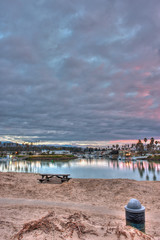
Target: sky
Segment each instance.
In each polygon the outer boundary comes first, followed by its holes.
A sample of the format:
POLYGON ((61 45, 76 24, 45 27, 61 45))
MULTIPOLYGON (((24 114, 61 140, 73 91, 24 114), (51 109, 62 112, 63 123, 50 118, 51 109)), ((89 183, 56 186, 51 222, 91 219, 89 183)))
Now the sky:
POLYGON ((26 0, 6 0, 0 2, 0 140, 44 142, 68 142, 114 141, 144 138, 159 138, 160 120, 160 0, 149 1, 143 0, 79 0, 26 0))

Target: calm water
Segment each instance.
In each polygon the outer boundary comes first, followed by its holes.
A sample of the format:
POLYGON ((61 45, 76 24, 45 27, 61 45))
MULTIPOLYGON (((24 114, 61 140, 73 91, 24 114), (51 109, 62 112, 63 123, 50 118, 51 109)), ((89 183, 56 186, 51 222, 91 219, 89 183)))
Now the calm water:
POLYGON ((32 162, 28 161, 15 161, 0 162, 0 172, 17 172, 40 173, 70 173, 72 178, 101 178, 105 179, 120 178, 125 178, 139 180, 151 180, 149 181, 156 180, 160 181, 160 164, 154 163, 150 163, 146 161, 142 161, 131 162, 133 161, 128 162, 114 161, 107 159, 75 159, 77 160, 72 160, 68 162, 56 162, 36 161, 32 162))

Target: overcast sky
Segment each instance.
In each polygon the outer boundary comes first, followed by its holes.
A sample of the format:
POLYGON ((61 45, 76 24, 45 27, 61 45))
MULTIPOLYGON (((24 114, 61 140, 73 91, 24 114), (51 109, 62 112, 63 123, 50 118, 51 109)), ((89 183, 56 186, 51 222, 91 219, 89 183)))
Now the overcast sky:
POLYGON ((39 140, 44 141, 99 141, 159 137, 160 121, 160 0, 149 1, 143 0, 40 0, 13 0, 0 0, 0 133, 1 139, 13 138, 31 141, 39 140))

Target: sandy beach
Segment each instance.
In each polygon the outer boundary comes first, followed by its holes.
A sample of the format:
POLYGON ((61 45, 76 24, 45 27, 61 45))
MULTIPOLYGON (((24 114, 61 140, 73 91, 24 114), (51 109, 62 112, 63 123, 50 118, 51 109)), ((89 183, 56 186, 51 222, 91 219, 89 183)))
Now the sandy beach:
POLYGON ((160 240, 160 200, 159 202, 160 191, 159 182, 151 182, 120 179, 115 179, 111 180, 105 179, 72 179, 68 182, 60 183, 58 179, 53 180, 48 183, 39 183, 37 180, 39 174, 13 173, 0 173, 0 240, 20 239, 27 240, 61 240, 81 239, 84 240, 103 240, 108 239, 112 240, 121 239, 119 240, 128 239, 134 240, 143 239, 151 239, 160 240), (124 207, 132 197, 139 200, 146 209, 146 235, 133 228, 125 225, 125 214, 124 207))

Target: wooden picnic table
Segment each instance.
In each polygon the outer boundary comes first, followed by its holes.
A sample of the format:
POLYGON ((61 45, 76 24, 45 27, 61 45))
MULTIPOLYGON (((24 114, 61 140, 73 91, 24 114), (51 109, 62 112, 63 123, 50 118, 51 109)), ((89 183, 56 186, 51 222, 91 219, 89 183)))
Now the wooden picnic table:
POLYGON ((70 174, 43 174, 45 173, 39 175, 42 177, 40 179, 36 179, 38 180, 42 183, 44 181, 50 181, 51 178, 56 177, 61 179, 61 182, 69 181, 71 178, 69 178, 70 174))

